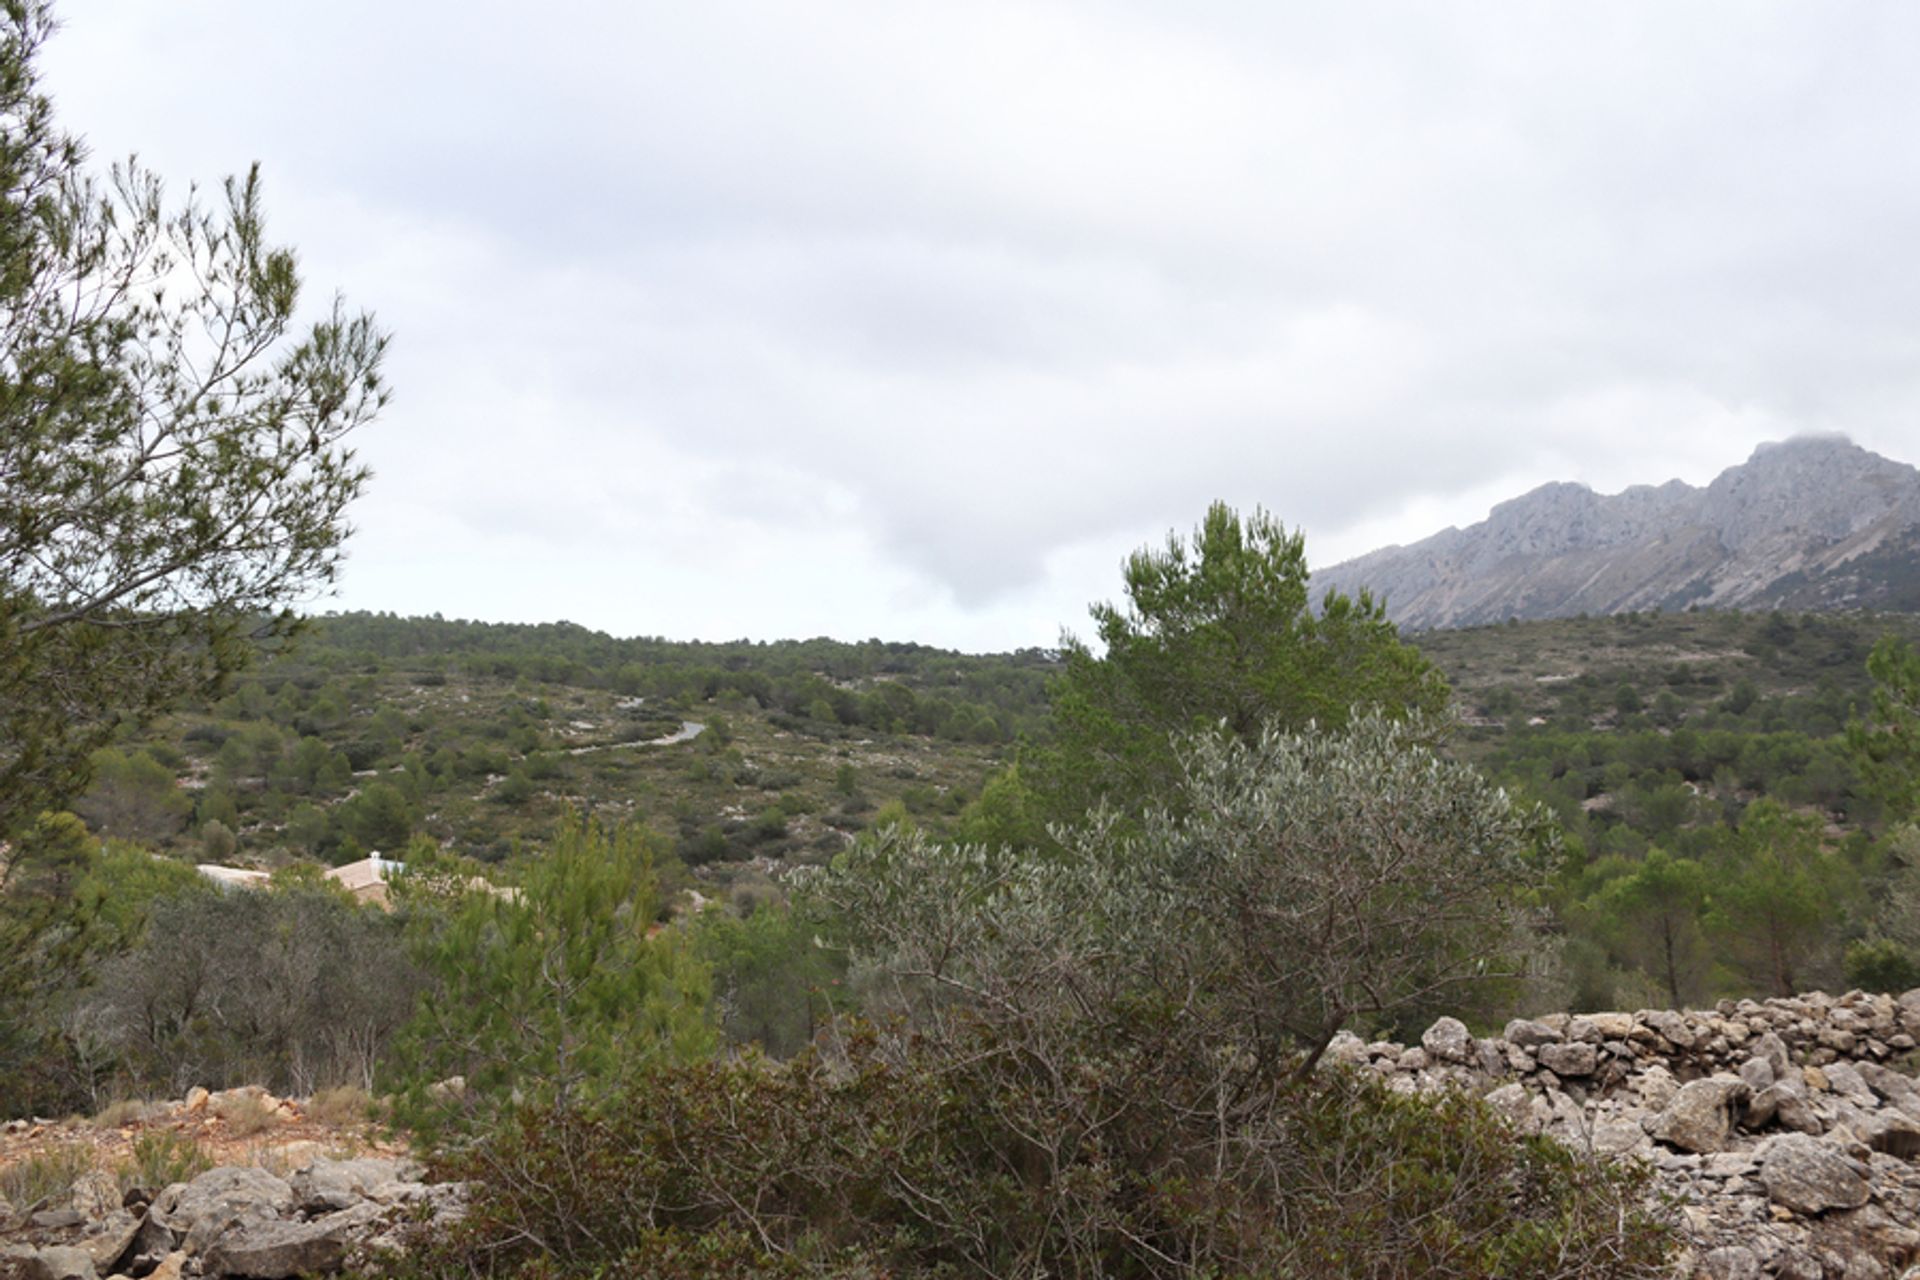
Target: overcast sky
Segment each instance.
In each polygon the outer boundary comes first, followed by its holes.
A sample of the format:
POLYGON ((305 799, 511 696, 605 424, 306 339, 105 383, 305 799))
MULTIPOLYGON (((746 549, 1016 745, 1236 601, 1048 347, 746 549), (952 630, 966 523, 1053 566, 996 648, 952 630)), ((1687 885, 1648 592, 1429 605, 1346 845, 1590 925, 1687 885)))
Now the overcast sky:
POLYGON ((337 289, 393 329, 393 406, 359 443, 375 472, 334 607, 585 624, 625 635, 894 638, 979 650, 1050 644, 1118 589, 1125 552, 1193 524, 1216 496, 1303 527, 1316 565, 1479 520, 1495 502, 1549 480, 1703 483, 1768 439, 1830 429, 1906 462, 1920 458, 1920 97, 1912 86, 1920 7, 1903 2, 1514 4, 845 2, 494 3, 489 0, 68 0, 43 66, 61 118, 104 160, 133 150, 180 188, 262 162, 272 235, 298 248, 316 310, 337 289))

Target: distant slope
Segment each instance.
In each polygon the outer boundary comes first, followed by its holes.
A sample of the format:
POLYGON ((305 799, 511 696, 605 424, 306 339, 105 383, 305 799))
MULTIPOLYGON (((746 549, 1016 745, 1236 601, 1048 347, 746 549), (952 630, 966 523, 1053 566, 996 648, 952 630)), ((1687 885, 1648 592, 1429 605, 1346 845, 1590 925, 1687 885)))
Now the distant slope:
POLYGON ((1920 470, 1862 449, 1839 437, 1808 437, 1765 446, 1702 489, 1677 481, 1602 496, 1582 485, 1556 482, 1499 505, 1479 525, 1450 529, 1410 546, 1386 548, 1315 573, 1316 591, 1369 589, 1385 599, 1393 620, 1412 629, 1471 626, 1503 621, 1683 608, 1920 611, 1920 470))

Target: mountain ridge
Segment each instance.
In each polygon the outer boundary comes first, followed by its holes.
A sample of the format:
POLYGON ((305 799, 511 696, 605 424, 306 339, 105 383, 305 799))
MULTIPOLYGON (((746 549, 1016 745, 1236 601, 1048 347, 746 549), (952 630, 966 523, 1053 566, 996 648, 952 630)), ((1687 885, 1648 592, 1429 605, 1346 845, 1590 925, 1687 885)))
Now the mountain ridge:
POLYGON ((1487 519, 1463 529, 1454 526, 1411 545, 1385 547, 1314 573, 1315 592, 1369 590, 1384 600, 1392 620, 1412 630, 1480 625, 1501 621, 1691 607, 1823 611, 1857 608, 1920 612, 1920 469, 1863 449, 1842 436, 1820 435, 1763 444, 1747 459, 1700 488, 1676 479, 1604 495, 1578 482, 1551 482, 1494 506, 1487 519))

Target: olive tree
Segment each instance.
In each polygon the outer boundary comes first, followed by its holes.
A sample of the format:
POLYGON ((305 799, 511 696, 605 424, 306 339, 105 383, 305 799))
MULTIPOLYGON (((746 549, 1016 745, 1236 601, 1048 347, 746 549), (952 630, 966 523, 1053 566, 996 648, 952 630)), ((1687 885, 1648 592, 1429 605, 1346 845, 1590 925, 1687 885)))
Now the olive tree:
POLYGON ((89 170, 81 142, 58 127, 32 63, 54 26, 46 0, 9 0, 0 7, 0 836, 64 802, 84 785, 88 757, 121 723, 145 719, 184 697, 213 691, 247 659, 255 641, 287 635, 295 622, 285 605, 333 579, 348 528, 343 514, 368 477, 345 440, 379 411, 388 394, 380 372, 387 339, 370 318, 336 302, 315 322, 302 324, 295 254, 267 239, 257 169, 225 183, 221 199, 168 199, 158 178, 129 160, 102 176, 89 170))
POLYGON ((1137 1023, 1208 1048, 1206 1056, 1262 1080, 1309 1072, 1341 1027, 1430 1005, 1479 983, 1518 976, 1531 945, 1534 894, 1551 869, 1552 834, 1538 813, 1518 804, 1472 768, 1437 752, 1429 719, 1362 711, 1340 730, 1267 728, 1248 741, 1223 728, 1183 741, 1177 802, 1119 834, 1110 815, 1061 833, 1060 848, 1041 853, 935 843, 911 830, 890 830, 851 850, 809 886, 843 924, 870 1000, 893 1001, 936 1032, 980 1021, 1010 1024, 1065 1053, 1097 1026, 1126 1025, 1144 1009, 1178 1010, 1178 1017, 1137 1023))

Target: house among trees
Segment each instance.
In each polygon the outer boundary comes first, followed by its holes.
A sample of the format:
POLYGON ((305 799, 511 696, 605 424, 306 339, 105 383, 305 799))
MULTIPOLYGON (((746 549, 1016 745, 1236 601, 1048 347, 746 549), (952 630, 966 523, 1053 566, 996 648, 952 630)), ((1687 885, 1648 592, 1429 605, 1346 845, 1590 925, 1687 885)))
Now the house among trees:
MULTIPOLYGON (((377 851, 365 859, 328 869, 324 875, 347 890, 356 900, 386 908, 389 904, 386 882, 390 877, 405 870, 404 862, 384 858, 377 851)), ((199 864, 196 869, 206 878, 223 887, 263 887, 270 881, 270 872, 214 864, 199 864)))

